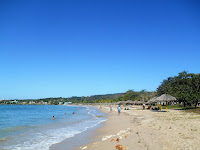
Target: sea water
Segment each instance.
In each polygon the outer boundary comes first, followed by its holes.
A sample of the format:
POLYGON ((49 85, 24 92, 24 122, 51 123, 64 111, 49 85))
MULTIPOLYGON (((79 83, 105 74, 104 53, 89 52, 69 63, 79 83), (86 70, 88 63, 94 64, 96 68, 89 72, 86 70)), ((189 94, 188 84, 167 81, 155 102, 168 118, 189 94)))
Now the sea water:
POLYGON ((104 116, 104 114, 97 109, 92 107, 75 106, 55 105, 0 105, 0 149, 3 150, 48 150, 51 145, 61 142, 65 139, 73 137, 77 134, 81 133, 87 130, 87 129, 95 126, 106 120, 106 118, 97 116, 104 116), (51 119, 53 115, 56 119, 51 119), (72 113, 75 112, 75 114, 72 113))

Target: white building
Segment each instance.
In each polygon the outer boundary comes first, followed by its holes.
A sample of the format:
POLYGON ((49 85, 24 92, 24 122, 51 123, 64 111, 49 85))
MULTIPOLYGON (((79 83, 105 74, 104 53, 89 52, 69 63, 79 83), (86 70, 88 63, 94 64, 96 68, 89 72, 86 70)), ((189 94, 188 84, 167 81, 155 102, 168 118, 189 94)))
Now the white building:
POLYGON ((64 105, 68 105, 72 103, 73 102, 65 102, 64 105))
POLYGON ((16 100, 12 101, 9 102, 13 104, 14 103, 18 103, 18 101, 16 100))

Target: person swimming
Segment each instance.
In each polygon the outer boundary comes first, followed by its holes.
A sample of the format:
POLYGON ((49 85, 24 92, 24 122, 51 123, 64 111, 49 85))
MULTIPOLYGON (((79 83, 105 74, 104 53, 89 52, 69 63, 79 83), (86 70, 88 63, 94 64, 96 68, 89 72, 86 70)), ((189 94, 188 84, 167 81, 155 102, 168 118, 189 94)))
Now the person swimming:
POLYGON ((55 119, 54 115, 52 118, 53 119, 55 119))

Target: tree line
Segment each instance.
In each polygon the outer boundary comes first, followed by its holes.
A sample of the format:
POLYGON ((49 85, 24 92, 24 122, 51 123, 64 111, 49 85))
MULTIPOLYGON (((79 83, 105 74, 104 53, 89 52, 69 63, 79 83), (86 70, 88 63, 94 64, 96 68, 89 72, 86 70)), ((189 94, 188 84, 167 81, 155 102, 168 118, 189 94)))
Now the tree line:
POLYGON ((102 95, 96 95, 85 97, 71 97, 70 100, 71 101, 74 103, 111 103, 121 101, 131 100, 135 101, 136 100, 145 102, 147 101, 154 96, 155 96, 156 93, 154 92, 149 92, 145 90, 139 91, 139 92, 132 90, 128 90, 127 92, 123 93, 108 94, 102 95))
MULTIPOLYGON (((148 92, 145 90, 144 90, 137 92, 133 90, 128 90, 127 92, 123 93, 106 94, 100 95, 84 96, 78 97, 80 96, 73 96, 68 98, 58 97, 52 98, 54 97, 49 98, 33 99, 24 100, 14 99, 16 100, 20 103, 17 104, 30 104, 31 100, 34 104, 44 104, 40 102, 45 102, 48 104, 54 105, 58 105, 61 101, 63 105, 65 102, 80 103, 111 103, 121 101, 131 100, 135 101, 136 100, 145 102, 146 101, 147 101, 154 96, 155 96, 155 92, 148 92)), ((13 104, 10 102, 15 100, 9 100, 11 101, 6 101, 6 104, 13 104)), ((0 104, 3 103, 5 103, 5 100, 4 102, 0 102, 0 104)), ((33 103, 31 103, 32 105, 33 103)))
MULTIPOLYGON (((77 97, 79 96, 74 96, 67 98, 60 97, 54 98, 45 98, 34 100, 35 99, 25 100, 19 100, 22 102, 26 102, 33 101, 37 103, 40 103, 41 101, 45 102, 49 104, 57 105, 61 102, 63 103, 67 102, 78 103, 111 103, 121 101, 131 100, 136 101, 134 100, 145 102, 152 98, 152 97, 159 96, 163 94, 168 94, 173 96, 176 97, 179 103, 183 103, 184 106, 197 106, 198 103, 200 99, 200 74, 188 73, 187 71, 183 71, 178 74, 178 76, 170 77, 169 76, 166 80, 165 78, 158 87, 156 91, 149 92, 145 90, 138 91, 130 90, 129 90, 124 93, 107 94, 101 95, 85 96, 77 97)), ((1 101, 0 103, 4 103, 6 102, 1 101)))

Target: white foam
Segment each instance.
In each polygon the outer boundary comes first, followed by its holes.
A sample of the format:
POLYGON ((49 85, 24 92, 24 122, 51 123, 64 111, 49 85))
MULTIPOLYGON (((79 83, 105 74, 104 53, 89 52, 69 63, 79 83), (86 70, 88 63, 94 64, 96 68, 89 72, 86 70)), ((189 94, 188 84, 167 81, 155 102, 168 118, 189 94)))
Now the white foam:
POLYGON ((79 147, 82 149, 87 149, 87 146, 83 146, 85 147, 79 147))
POLYGON ((27 140, 23 142, 20 142, 20 144, 7 146, 8 147, 4 147, 5 149, 10 150, 48 150, 51 145, 54 144, 59 143, 65 139, 75 136, 75 135, 85 131, 88 129, 93 127, 107 120, 102 118, 97 118, 93 112, 97 111, 96 110, 94 111, 88 108, 87 109, 91 116, 95 117, 95 118, 87 120, 74 124, 72 125, 74 126, 61 127, 63 128, 46 129, 45 131, 41 130, 41 132, 38 132, 31 135, 31 137, 27 137, 27 140))
POLYGON ((109 136, 104 136, 102 139, 102 141, 104 141, 114 136, 117 136, 115 135, 107 135, 109 136))

